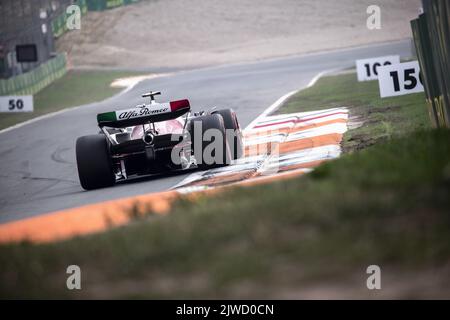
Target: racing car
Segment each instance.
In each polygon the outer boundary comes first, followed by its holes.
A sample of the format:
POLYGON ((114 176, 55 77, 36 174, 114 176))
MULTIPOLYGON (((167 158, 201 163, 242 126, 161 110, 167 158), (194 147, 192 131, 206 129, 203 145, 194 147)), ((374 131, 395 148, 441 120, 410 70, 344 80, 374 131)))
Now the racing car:
POLYGON ((231 109, 212 109, 208 111, 192 112, 189 100, 185 99, 163 103, 155 102, 155 96, 162 93, 158 91, 143 94, 142 98, 150 98, 150 103, 139 105, 133 108, 97 114, 97 122, 100 129, 98 134, 79 137, 76 142, 76 158, 79 178, 82 188, 89 190, 113 186, 117 182, 139 176, 156 174, 189 169, 197 169, 204 170, 220 166, 226 166, 243 155, 243 146, 242 133, 235 112, 231 109))

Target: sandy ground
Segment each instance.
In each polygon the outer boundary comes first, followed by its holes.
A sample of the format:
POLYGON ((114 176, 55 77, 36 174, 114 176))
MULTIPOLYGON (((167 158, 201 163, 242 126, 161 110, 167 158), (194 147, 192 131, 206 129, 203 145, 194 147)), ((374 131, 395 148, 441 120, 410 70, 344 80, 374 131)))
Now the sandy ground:
POLYGON ((77 67, 84 66, 128 68, 186 68, 249 61, 268 58, 402 39, 411 37, 409 21, 417 16, 421 0, 341 0, 337 1, 321 0, 145 0, 140 3, 103 12, 91 12, 83 18, 81 30, 67 33, 56 42, 58 50, 69 52, 72 64, 77 67), (371 4, 378 4, 381 9, 381 30, 370 30, 366 27, 367 7, 371 4))

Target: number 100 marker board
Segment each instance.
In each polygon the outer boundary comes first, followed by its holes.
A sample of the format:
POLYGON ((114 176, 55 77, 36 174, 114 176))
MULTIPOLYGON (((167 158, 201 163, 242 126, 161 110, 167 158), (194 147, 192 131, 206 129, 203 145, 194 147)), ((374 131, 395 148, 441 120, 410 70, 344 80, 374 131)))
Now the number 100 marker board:
POLYGON ((393 55, 389 56, 376 57, 367 59, 361 59, 356 61, 357 75, 358 81, 365 81, 376 80, 378 77, 378 69, 383 66, 396 64, 400 63, 400 57, 397 55, 393 55))

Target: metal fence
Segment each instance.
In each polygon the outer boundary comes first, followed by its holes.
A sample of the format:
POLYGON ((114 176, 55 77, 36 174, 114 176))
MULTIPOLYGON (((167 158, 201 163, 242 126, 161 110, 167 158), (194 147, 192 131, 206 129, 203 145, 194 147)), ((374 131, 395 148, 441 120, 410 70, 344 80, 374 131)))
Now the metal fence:
POLYGON ((424 13, 416 19, 411 21, 411 26, 417 54, 421 70, 423 82, 427 99, 426 102, 432 124, 436 127, 450 127, 450 0, 422 0, 424 13))

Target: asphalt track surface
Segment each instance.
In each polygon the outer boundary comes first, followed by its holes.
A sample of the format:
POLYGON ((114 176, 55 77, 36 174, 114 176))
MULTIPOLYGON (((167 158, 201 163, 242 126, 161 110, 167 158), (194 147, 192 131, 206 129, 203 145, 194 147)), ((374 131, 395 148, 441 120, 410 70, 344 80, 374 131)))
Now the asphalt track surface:
POLYGON ((194 111, 204 110, 214 107, 234 108, 243 128, 279 98, 288 92, 305 87, 319 72, 354 66, 356 59, 398 54, 402 57, 411 57, 411 42, 407 40, 385 44, 314 54, 194 70, 176 73, 170 76, 152 79, 141 82, 131 89, 104 101, 91 104, 49 117, 0 134, 0 223, 6 222, 82 205, 169 189, 185 178, 189 173, 166 176, 149 177, 128 183, 119 184, 114 187, 86 192, 79 186, 75 157, 75 142, 78 136, 97 133, 96 113, 132 107, 145 101, 139 95, 150 90, 161 90, 163 95, 156 98, 160 102, 188 98, 194 111))

